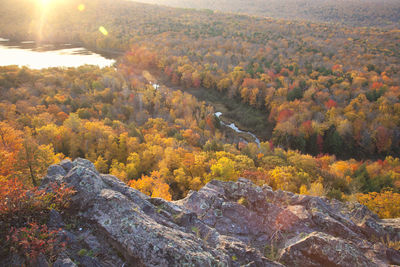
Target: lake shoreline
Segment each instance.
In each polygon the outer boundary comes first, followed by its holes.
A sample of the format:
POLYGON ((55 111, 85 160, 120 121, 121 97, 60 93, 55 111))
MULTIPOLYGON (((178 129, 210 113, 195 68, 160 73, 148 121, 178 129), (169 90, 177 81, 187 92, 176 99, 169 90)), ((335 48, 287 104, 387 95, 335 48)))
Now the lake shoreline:
POLYGON ((82 47, 95 53, 100 54, 105 57, 107 58, 116 60, 117 59, 121 56, 125 55, 126 51, 119 50, 103 49, 95 47, 88 45, 83 42, 79 42, 63 41, 45 41, 47 42, 42 41, 42 42, 38 41, 33 38, 14 38, 4 35, 0 35, 0 44, 7 43, 5 42, 14 43, 18 43, 23 44, 23 42, 27 42, 41 46, 48 45, 58 46, 69 45, 72 47, 82 47))
POLYGON ((1 60, 0 65, 4 66, 15 65, 21 67, 25 66, 32 69, 40 69, 54 67, 78 67, 84 65, 94 65, 100 67, 100 68, 114 66, 117 62, 117 57, 94 50, 88 48, 84 46, 80 46, 75 43, 69 43, 65 42, 59 43, 44 43, 46 42, 37 43, 26 39, 22 41, 4 38, 3 35, 0 39, 0 56, 1 60))

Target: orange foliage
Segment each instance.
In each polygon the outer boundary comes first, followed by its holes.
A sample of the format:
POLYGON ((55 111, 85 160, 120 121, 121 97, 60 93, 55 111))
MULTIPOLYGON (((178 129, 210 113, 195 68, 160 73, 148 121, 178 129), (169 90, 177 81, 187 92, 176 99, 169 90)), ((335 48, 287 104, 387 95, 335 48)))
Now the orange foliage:
POLYGON ((63 209, 68 208, 69 202, 69 198, 76 192, 71 188, 64 185, 58 186, 53 184, 51 187, 53 192, 49 193, 44 190, 39 190, 36 188, 28 188, 19 181, 15 179, 11 179, 9 180, 0 180, 0 220, 6 224, 11 223, 15 226, 21 220, 31 221, 35 219, 44 216, 51 209, 63 210, 63 209))
POLYGON ((254 182, 256 184, 262 185, 267 184, 267 185, 271 184, 271 178, 268 172, 258 171, 253 171, 245 170, 242 174, 242 176, 247 178, 254 182))
POLYGON ((7 177, 13 174, 14 167, 17 163, 18 152, 22 149, 22 132, 14 129, 9 125, 5 122, 0 122, 0 177, 7 177))
POLYGON ((280 112, 279 113, 278 117, 277 118, 277 122, 283 122, 289 119, 294 113, 292 110, 288 109, 285 109, 280 112))
POLYGON ((172 197, 169 191, 169 185, 162 181, 161 176, 160 178, 160 173, 156 171, 152 171, 151 176, 143 176, 141 179, 137 180, 132 180, 127 184, 130 186, 140 191, 145 194, 155 198, 157 197, 160 198, 170 201, 172 200, 172 197))

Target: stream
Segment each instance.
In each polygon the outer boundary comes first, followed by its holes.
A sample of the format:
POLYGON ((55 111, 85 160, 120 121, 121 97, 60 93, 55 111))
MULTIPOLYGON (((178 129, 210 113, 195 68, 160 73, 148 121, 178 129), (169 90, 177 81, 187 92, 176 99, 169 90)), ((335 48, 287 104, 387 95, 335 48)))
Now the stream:
MULTIPOLYGON (((260 143, 261 143, 258 137, 254 134, 250 132, 241 130, 233 123, 228 124, 221 120, 222 112, 215 112, 214 114, 220 121, 221 125, 222 125, 229 128, 233 130, 237 133, 247 134, 253 138, 255 143, 260 147, 260 143)), ((150 81, 149 80, 149 84, 152 85, 155 90, 158 90, 160 86, 158 83, 154 83, 150 81)))
MULTIPOLYGON (((255 134, 252 133, 247 131, 243 131, 238 128, 234 123, 228 124, 220 120, 221 125, 231 128, 233 130, 238 133, 242 133, 247 134, 253 137, 254 138, 254 142, 257 143, 258 146, 260 146, 260 141, 255 134)), ((220 119, 220 117, 222 114, 222 112, 217 112, 216 111, 215 116, 220 119)))

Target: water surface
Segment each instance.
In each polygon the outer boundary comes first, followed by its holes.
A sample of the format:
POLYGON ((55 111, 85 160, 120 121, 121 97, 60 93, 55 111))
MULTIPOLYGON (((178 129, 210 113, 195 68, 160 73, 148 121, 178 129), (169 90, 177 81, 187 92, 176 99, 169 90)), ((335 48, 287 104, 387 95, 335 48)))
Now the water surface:
POLYGON ((14 42, 0 37, 0 66, 15 65, 22 66, 26 66, 33 69, 39 69, 53 67, 78 67, 87 64, 102 67, 112 66, 115 62, 113 59, 104 57, 104 56, 93 52, 82 47, 77 47, 70 44, 43 44, 39 45, 32 41, 14 42))
MULTIPOLYGON (((261 143, 259 139, 256 135, 252 133, 247 131, 243 131, 238 128, 234 123, 228 124, 220 120, 220 123, 224 126, 231 128, 233 130, 238 133, 244 133, 249 135, 253 138, 255 143, 256 143, 259 147, 261 143)), ((215 115, 219 119, 222 114, 222 112, 216 112, 215 115)))

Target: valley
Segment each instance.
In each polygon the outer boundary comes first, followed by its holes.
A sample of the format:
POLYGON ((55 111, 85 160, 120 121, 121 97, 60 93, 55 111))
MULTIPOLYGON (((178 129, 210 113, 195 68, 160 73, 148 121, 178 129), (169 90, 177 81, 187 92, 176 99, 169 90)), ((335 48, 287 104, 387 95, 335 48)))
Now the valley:
POLYGON ((399 265, 400 169, 400 39, 398 1, 351 0, 347 1, 272 0, 242 1, 143 0, 147 4, 124 0, 1 0, 0 8, 0 266, 108 266, 173 266, 186 264, 196 266, 378 266, 399 265))

